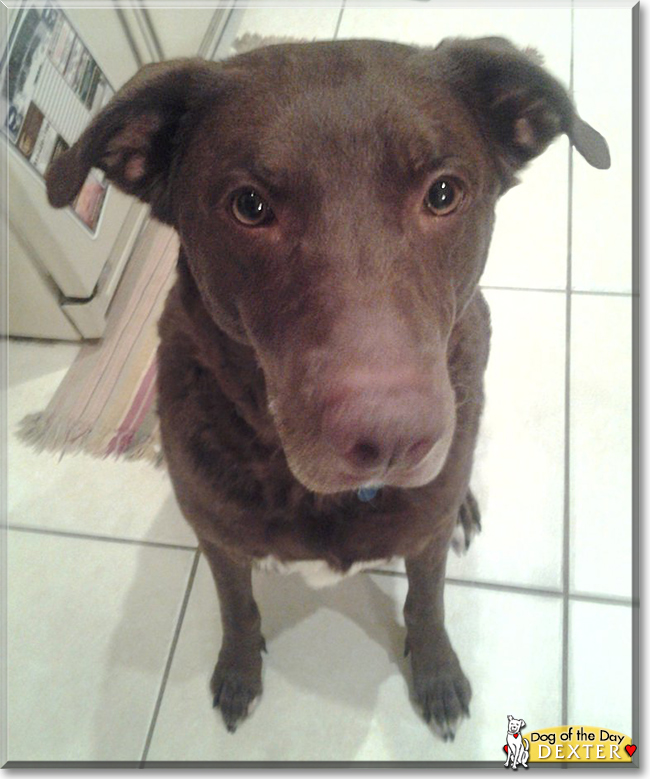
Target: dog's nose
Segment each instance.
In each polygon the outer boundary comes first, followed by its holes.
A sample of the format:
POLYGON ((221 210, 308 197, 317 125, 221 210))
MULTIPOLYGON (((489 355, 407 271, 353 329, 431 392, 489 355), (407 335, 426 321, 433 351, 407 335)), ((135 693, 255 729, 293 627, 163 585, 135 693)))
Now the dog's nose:
POLYGON ((434 443, 433 437, 420 436, 421 430, 412 431, 419 437, 414 440, 409 434, 409 430, 399 431, 380 430, 374 429, 369 433, 365 425, 361 425, 359 430, 352 430, 352 440, 344 434, 344 441, 342 447, 337 447, 340 454, 354 467, 360 469, 375 469, 380 467, 385 468, 396 465, 410 467, 417 465, 431 449, 434 443))
POLYGON ((417 466, 430 451, 442 433, 442 422, 436 412, 436 398, 432 388, 425 386, 415 386, 393 374, 387 376, 367 374, 361 382, 346 381, 346 391, 327 403, 323 416, 323 436, 345 464, 355 473, 382 473, 391 468, 407 469, 417 466))

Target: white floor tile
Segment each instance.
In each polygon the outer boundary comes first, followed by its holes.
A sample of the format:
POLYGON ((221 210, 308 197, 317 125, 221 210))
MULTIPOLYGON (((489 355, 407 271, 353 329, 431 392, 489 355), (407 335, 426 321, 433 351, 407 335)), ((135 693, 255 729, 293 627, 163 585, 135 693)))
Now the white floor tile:
POLYGON ((401 613, 407 585, 402 577, 361 574, 325 590, 310 590, 297 575, 260 574, 254 581, 269 653, 264 656, 264 693, 256 711, 233 735, 226 732, 219 713, 212 711, 208 683, 218 653, 221 634, 217 601, 207 564, 201 561, 184 621, 148 758, 158 760, 500 760, 508 713, 519 713, 531 724, 555 724, 560 716, 561 608, 560 600, 450 586, 446 587, 447 627, 474 691, 470 720, 462 723, 454 743, 443 743, 431 732, 409 701, 407 663, 403 657, 404 628, 401 613), (516 628, 507 629, 512 613, 522 616, 516 628), (514 657, 518 683, 511 684, 514 657))
POLYGON ((578 602, 573 602, 570 609, 568 722, 577 724, 594 726, 617 731, 632 736, 632 686, 633 682, 632 665, 632 607, 578 602))
POLYGON ((8 484, 7 507, 9 524, 89 534, 196 546, 196 538, 177 508, 167 472, 145 462, 130 462, 111 459, 102 460, 83 455, 68 455, 61 459, 56 454, 36 452, 16 438, 15 432, 21 419, 46 407, 79 350, 77 345, 20 340, 9 342, 8 443, 8 484))
POLYGON ((572 260, 572 281, 574 289, 629 292, 632 288, 632 122, 632 8, 575 8, 575 60, 574 69, 575 101, 581 116, 605 136, 610 148, 612 167, 606 171, 596 170, 587 165, 576 155, 574 159, 572 260))
POLYGON ((136 545, 65 538, 42 534, 8 531, 7 616, 8 642, 6 664, 8 687, 8 760, 137 760, 141 757, 193 559, 193 552, 145 548, 136 545))
POLYGON ((475 460, 473 487, 481 508, 483 532, 474 540, 467 556, 459 558, 451 553, 447 572, 450 576, 540 587, 561 588, 561 578, 564 478, 565 317, 565 295, 554 293, 490 290, 485 294, 491 309, 493 331, 486 380, 486 403, 475 460))
POLYGON ((631 299, 608 296, 574 295, 572 306, 571 380, 571 484, 570 493, 571 515, 571 587, 576 592, 631 597, 632 555, 632 313, 631 299))
POLYGON ((196 546, 196 539, 177 507, 166 471, 146 463, 96 459, 85 455, 69 455, 60 460, 54 454, 33 452, 20 442, 9 439, 8 495, 7 504, 9 523, 14 526, 30 527, 102 536, 190 546, 196 546))
POLYGON ((57 387, 76 357, 81 347, 78 343, 25 339, 7 339, 7 355, 8 422, 11 430, 12 423, 29 413, 42 410, 48 403, 57 387))
POLYGON ((568 199, 568 141, 561 136, 544 153, 519 174, 520 184, 504 194, 497 205, 495 226, 486 267, 481 280, 482 285, 491 286, 565 290, 567 281, 568 199), (550 204, 540 209, 540 203, 550 204))

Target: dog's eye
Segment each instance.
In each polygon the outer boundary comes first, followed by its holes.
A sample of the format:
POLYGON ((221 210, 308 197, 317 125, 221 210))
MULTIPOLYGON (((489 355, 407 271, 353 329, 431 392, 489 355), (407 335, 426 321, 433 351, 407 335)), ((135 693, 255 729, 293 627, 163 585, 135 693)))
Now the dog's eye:
POLYGON ((462 189, 456 182, 448 178, 440 178, 432 184, 427 193, 424 201, 427 208, 436 215, 441 216, 449 214, 459 206, 462 199, 462 189))
POLYGON ((247 226, 260 226, 269 222, 274 218, 273 212, 263 198, 254 189, 249 189, 241 191, 235 195, 232 201, 232 212, 237 221, 247 226))

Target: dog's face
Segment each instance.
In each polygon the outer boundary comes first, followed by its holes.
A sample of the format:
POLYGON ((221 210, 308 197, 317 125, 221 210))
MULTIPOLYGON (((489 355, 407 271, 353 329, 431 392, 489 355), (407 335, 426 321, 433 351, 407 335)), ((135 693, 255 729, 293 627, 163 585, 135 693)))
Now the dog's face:
POLYGON ((415 486, 431 481, 443 465, 454 431, 454 399, 447 367, 447 344, 453 324, 473 291, 486 258, 499 180, 488 150, 466 108, 443 86, 421 95, 415 70, 386 82, 386 74, 396 65, 390 59, 373 67, 346 49, 333 69, 327 49, 306 48, 289 55, 276 50, 228 73, 232 90, 203 117, 185 157, 176 196, 178 224, 191 269, 214 319, 233 337, 253 345, 265 375, 270 407, 292 470, 303 483, 316 491, 331 492, 370 482, 415 486), (219 154, 208 153, 218 138, 219 154))
POLYGON ((515 734, 519 733, 526 724, 523 719, 518 719, 514 718, 510 715, 508 715, 508 733, 515 734))
POLYGON ((598 167, 607 164, 605 142, 576 116, 563 89, 535 63, 499 38, 473 42, 452 41, 430 51, 377 42, 350 42, 270 47, 220 64, 185 61, 145 69, 95 121, 79 142, 48 171, 49 196, 56 206, 69 201, 92 164, 103 168, 122 188, 152 203, 154 213, 178 229, 191 273, 210 317, 232 338, 252 346, 264 372, 270 409, 292 471, 308 488, 326 494, 374 483, 410 487, 427 483, 440 472, 449 450, 455 427, 455 400, 449 370, 451 332, 474 292, 486 260, 497 197, 513 183, 515 171, 563 130, 598 167))

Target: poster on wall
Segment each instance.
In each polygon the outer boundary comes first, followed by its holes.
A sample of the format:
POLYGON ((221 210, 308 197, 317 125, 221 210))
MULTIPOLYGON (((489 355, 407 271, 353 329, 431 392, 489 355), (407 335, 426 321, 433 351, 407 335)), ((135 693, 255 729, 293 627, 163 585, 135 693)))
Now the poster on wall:
MULTIPOLYGON (((106 77, 77 34, 61 9, 52 4, 26 3, 18 12, 3 53, 0 68, 0 127, 9 140, 42 179, 48 167, 57 156, 72 145, 92 118, 115 94, 106 77)), ((102 171, 93 168, 72 206, 74 213, 92 233, 96 232, 106 195, 108 184, 102 171)))

